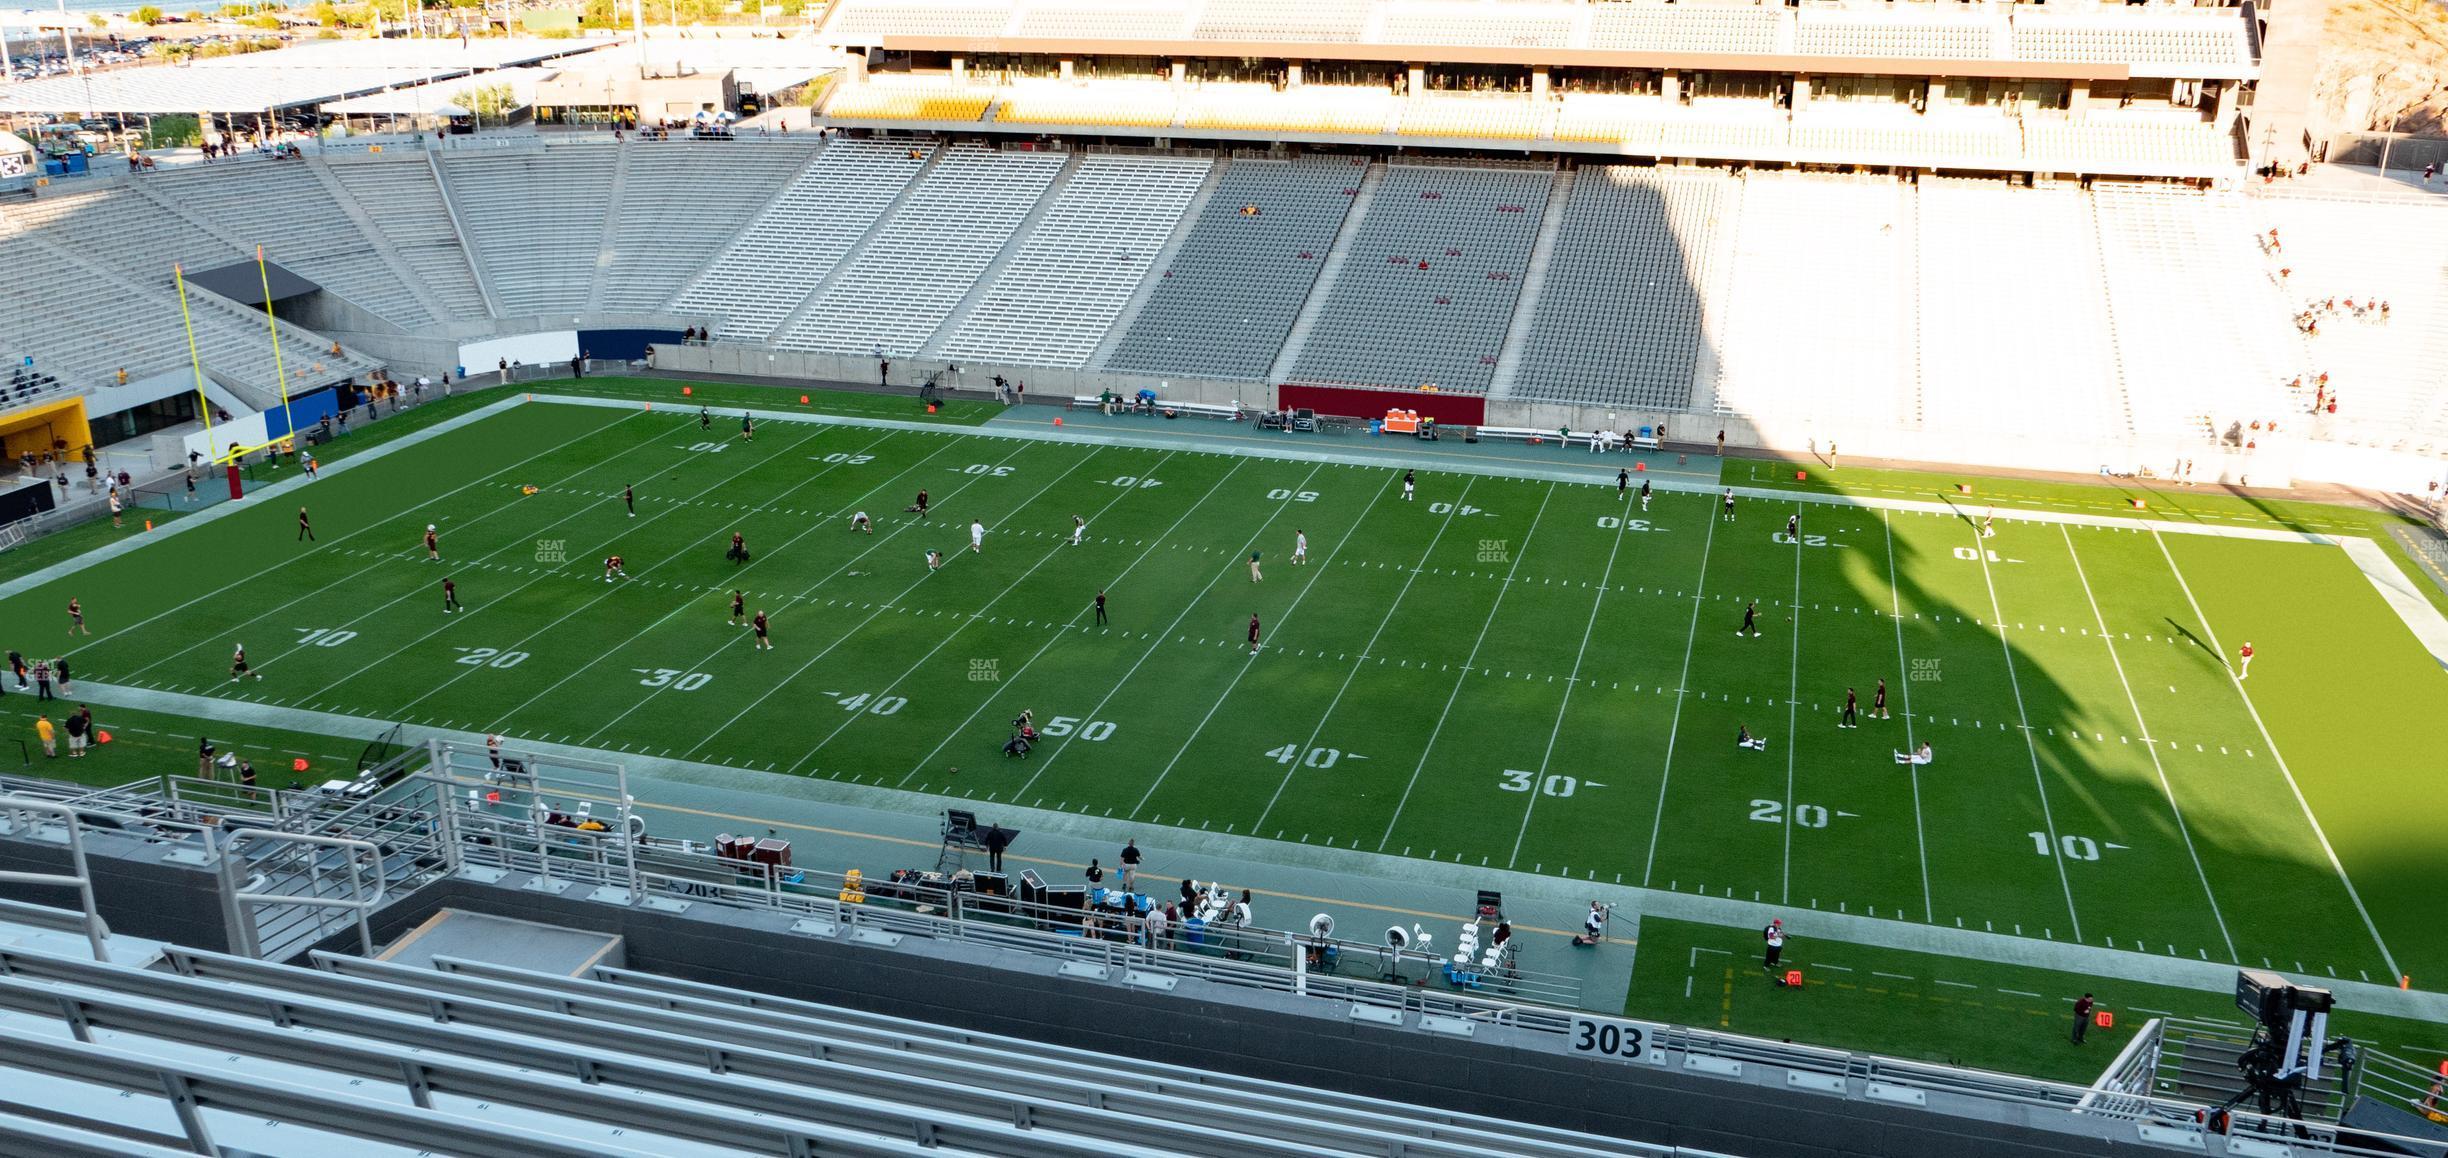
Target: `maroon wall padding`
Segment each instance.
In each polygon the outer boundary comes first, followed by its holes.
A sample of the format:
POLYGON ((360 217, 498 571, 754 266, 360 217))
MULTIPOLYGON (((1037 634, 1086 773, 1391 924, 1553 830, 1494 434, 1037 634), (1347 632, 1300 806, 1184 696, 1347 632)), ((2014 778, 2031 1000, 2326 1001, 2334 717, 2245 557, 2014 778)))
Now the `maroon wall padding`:
POLYGON ((1296 409, 1309 409, 1321 414, 1366 419, 1382 419, 1387 410, 1398 408, 1416 411, 1423 417, 1432 417, 1440 424, 1476 426, 1485 424, 1485 396, 1469 394, 1290 384, 1280 386, 1282 405, 1296 409))

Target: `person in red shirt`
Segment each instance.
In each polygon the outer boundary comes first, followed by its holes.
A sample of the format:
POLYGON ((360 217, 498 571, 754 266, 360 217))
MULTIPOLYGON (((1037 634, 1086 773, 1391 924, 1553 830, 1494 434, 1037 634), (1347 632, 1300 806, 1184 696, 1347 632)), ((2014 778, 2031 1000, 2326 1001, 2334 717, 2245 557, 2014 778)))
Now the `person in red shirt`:
POLYGON ((2086 993, 2074 1003, 2074 1021, 2070 1040, 2075 1044, 2083 1044, 2090 1024, 2095 1003, 2092 993, 2086 993))
POLYGON ((2253 648, 2250 642, 2246 641, 2239 650, 2239 669, 2237 675, 2239 681, 2248 678, 2249 666, 2254 654, 2253 648))
POLYGON ((428 553, 429 561, 440 562, 437 528, 434 524, 429 524, 424 533, 424 546, 428 553))
POLYGON ((1253 613, 1248 626, 1248 637, 1250 645, 1250 653, 1254 655, 1259 651, 1261 636, 1261 624, 1258 616, 1253 613))
POLYGON ((760 609, 753 617, 752 625, 755 636, 756 650, 769 650, 772 646, 769 638, 767 614, 760 609))
POLYGON ((617 577, 625 577, 622 557, 617 555, 607 556, 604 562, 604 580, 608 583, 613 581, 617 577))

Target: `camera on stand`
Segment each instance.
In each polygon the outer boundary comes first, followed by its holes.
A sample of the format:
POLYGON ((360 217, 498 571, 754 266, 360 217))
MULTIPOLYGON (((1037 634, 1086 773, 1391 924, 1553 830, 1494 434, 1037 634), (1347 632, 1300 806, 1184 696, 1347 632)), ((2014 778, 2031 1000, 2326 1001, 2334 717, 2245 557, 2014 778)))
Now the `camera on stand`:
POLYGON ((2326 1037, 2328 1015, 2334 1006, 2334 996, 2329 990, 2296 984, 2275 973, 2241 969, 2236 981, 2236 1005, 2256 1023, 2251 1040, 2235 1061, 2246 1085, 2204 1116, 2214 1132, 2227 1133, 2231 1109, 2251 1100, 2261 1113, 2301 1121, 2304 1115, 2303 1090, 2321 1080, 2325 1058, 2335 1055, 2339 1080, 2350 1078, 2357 1054, 2352 1039, 2326 1037))

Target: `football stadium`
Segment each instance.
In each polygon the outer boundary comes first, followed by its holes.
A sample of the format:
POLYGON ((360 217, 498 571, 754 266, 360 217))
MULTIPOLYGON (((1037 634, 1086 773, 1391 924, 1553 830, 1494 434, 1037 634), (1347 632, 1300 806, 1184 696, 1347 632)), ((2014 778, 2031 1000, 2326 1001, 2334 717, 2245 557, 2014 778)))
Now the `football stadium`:
POLYGON ((0 1155, 1854 1155, 2448 1155, 2448 947, 2434 892, 2448 868, 2448 374, 2448 8, 2398 0, 2103 4, 1648 0, 865 0, 688 8, 673 4, 0 11, 0 1155))

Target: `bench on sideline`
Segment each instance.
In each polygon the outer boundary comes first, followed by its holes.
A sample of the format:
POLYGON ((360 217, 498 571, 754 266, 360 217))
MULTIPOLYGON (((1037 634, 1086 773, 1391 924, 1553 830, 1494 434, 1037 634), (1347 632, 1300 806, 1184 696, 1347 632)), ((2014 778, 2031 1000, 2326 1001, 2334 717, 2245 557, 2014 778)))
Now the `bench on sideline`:
MULTIPOLYGON (((1153 404, 1158 411, 1190 416, 1235 420, 1241 416, 1241 408, 1231 405, 1173 401, 1159 399, 1153 404)), ((1069 405, 1071 409, 1098 409, 1103 407, 1106 401, 1102 395, 1073 395, 1069 405)), ((1117 395, 1111 401, 1116 411, 1127 412, 1136 405, 1131 399, 1117 395)))
POLYGON ((1560 429, 1482 426, 1471 431, 1474 439, 1518 440, 1531 442, 1552 441, 1569 447, 1587 447, 1594 437, 1603 451, 1631 449, 1654 451, 1663 448, 1660 440, 1646 427, 1628 438, 1616 431, 1572 431, 1560 429))

